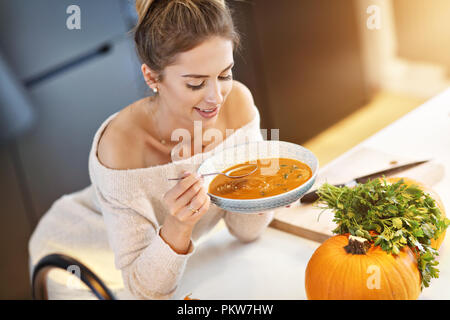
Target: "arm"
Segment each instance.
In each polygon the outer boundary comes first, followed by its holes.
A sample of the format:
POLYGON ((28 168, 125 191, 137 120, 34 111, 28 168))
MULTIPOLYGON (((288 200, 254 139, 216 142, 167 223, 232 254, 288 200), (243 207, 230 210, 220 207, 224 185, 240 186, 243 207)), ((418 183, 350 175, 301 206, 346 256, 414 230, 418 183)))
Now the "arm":
POLYGON ((160 236, 161 227, 157 226, 152 207, 147 200, 141 207, 145 212, 145 216, 130 208, 116 204, 112 204, 103 198, 100 202, 102 211, 107 229, 108 238, 112 249, 115 255, 115 266, 122 271, 122 277, 126 288, 138 299, 168 299, 173 295, 182 276, 187 260, 195 251, 191 240, 186 254, 180 254, 174 251, 160 236))
POLYGON ((261 213, 255 214, 248 214, 244 213, 230 212, 226 211, 224 218, 227 227, 230 233, 242 242, 250 242, 255 240, 260 237, 272 220, 274 216, 274 211, 269 211, 261 213))

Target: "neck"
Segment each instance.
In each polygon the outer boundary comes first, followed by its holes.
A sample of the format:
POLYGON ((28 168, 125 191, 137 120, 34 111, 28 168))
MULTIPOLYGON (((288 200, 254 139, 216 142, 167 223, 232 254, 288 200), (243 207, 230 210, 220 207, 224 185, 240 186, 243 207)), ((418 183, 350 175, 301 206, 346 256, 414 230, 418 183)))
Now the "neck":
MULTIPOLYGON (((161 144, 163 140, 165 141, 164 145, 171 148, 180 143, 181 142, 177 140, 173 142, 171 139, 172 132, 178 128, 182 128, 189 131, 191 139, 191 143, 195 142, 194 141, 194 123, 181 124, 178 122, 176 122, 177 116, 170 113, 169 108, 165 107, 164 102, 157 98, 153 99, 150 96, 145 105, 145 109, 146 113, 149 117, 154 117, 148 122, 151 127, 155 126, 154 130, 148 130, 151 132, 155 132, 155 136, 161 144)), ((183 140, 184 143, 188 142, 183 140)))

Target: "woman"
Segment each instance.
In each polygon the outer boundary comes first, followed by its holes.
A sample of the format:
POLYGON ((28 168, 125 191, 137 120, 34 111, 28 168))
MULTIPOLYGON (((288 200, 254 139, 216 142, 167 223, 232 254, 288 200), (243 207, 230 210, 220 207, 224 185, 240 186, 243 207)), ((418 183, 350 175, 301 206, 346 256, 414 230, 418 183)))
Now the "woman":
POLYGON ((140 19, 135 29, 135 44, 142 63, 142 75, 154 95, 135 102, 107 119, 96 132, 89 158, 89 171, 92 185, 78 193, 64 196, 56 202, 41 220, 30 241, 31 264, 35 264, 42 255, 61 250, 83 261, 90 260, 90 266, 113 287, 115 281, 105 276, 107 259, 100 259, 100 252, 112 252, 116 269, 120 271, 124 286, 135 299, 166 299, 172 297, 182 276, 187 259, 195 252, 194 241, 211 229, 223 218, 230 232, 243 242, 251 241, 260 236, 273 217, 273 211, 250 215, 227 212, 211 204, 202 179, 194 174, 202 160, 219 148, 243 142, 263 140, 259 127, 260 117, 249 90, 242 84, 232 79, 233 52, 239 41, 228 9, 222 0, 138 0, 135 5, 140 19), (167 181, 168 177, 183 177, 178 181, 167 181), (214 134, 215 139, 205 140, 202 132, 207 136, 214 134), (177 138, 181 132, 183 138, 181 142, 177 138))

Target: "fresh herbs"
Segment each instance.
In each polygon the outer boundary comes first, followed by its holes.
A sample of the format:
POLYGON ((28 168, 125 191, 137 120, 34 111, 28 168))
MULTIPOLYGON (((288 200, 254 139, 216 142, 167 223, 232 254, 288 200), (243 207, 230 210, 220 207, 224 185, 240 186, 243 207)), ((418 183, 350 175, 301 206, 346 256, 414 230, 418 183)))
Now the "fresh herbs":
POLYGON ((439 277, 438 263, 436 259, 439 252, 431 247, 431 239, 437 239, 446 229, 450 225, 450 220, 443 217, 434 200, 417 186, 413 185, 406 185, 402 179, 395 183, 391 184, 386 181, 377 179, 363 184, 359 184, 352 188, 346 187, 336 187, 327 183, 323 184, 317 191, 319 198, 316 204, 319 208, 332 209, 335 213, 333 221, 339 226, 332 233, 339 234, 349 233, 355 236, 366 238, 374 245, 378 245, 385 251, 394 255, 399 253, 402 247, 406 245, 410 247, 418 258, 418 267, 422 277, 422 287, 428 287, 431 279, 439 277))

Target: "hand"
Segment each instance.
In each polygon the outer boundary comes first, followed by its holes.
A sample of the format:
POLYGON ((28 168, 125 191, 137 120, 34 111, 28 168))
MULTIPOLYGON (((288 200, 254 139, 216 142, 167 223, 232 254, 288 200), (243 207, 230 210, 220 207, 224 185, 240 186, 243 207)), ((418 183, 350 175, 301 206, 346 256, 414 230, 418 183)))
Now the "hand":
POLYGON ((185 172, 182 179, 178 181, 176 185, 163 196, 163 200, 168 208, 170 214, 166 219, 165 223, 173 224, 185 230, 192 230, 201 217, 208 211, 210 204, 210 199, 204 186, 202 177, 192 173, 185 172), (190 209, 198 209, 197 213, 190 209))

